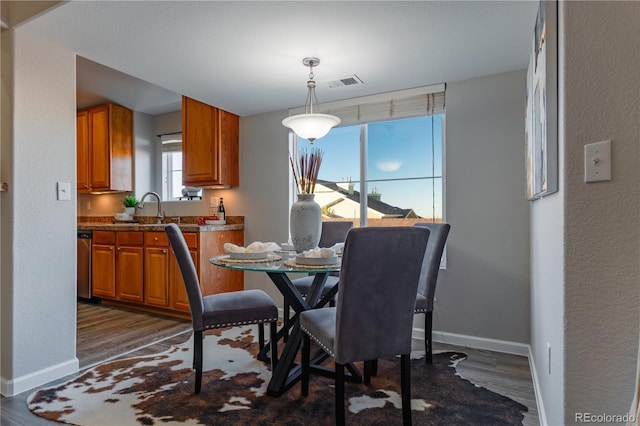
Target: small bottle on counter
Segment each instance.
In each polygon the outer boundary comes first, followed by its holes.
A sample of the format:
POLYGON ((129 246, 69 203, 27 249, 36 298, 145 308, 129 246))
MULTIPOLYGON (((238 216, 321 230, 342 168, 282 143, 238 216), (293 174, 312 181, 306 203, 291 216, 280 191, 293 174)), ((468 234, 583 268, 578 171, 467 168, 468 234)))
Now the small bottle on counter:
POLYGON ((226 220, 226 216, 225 209, 223 203, 223 199, 221 196, 220 199, 218 210, 218 216, 220 220, 226 220))

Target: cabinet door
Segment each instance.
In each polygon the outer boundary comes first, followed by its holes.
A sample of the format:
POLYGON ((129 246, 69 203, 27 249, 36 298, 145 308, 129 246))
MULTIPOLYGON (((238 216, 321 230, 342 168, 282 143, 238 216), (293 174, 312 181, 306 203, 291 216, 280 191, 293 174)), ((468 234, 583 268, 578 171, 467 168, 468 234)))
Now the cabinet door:
POLYGON ((143 247, 117 246, 116 269, 116 279, 117 299, 125 301, 143 302, 143 247))
POLYGON ((77 113, 76 143, 77 157, 77 188, 78 192, 89 192, 89 136, 88 113, 87 111, 81 111, 77 113))
POLYGON ((94 243, 92 247, 92 292, 93 296, 99 297, 116 298, 115 272, 115 245, 103 245, 94 243))
POLYGON ((108 166, 110 167, 109 176, 109 186, 110 190, 129 191, 133 189, 133 111, 118 105, 110 104, 108 108, 109 153, 108 166))
POLYGON ((144 299, 146 304, 158 306, 169 306, 169 249, 166 247, 146 247, 144 261, 144 299))
POLYGON ((232 186, 239 186, 239 116, 223 110, 219 110, 219 124, 220 174, 220 183, 232 186))
POLYGON ((217 118, 218 110, 214 107, 183 96, 182 124, 183 130, 183 141, 182 145, 183 161, 182 177, 184 186, 198 186, 219 184, 219 153, 217 131, 218 122, 217 118))
POLYGON ((89 110, 89 137, 91 142, 89 150, 89 170, 90 186, 92 190, 108 190, 110 181, 109 126, 108 107, 105 105, 89 110))
POLYGON ((201 233, 200 242, 199 253, 201 269, 200 272, 203 295, 207 295, 240 290, 244 290, 244 272, 214 266, 209 263, 209 258, 224 253, 224 243, 229 242, 240 246, 244 246, 244 233, 240 230, 232 230, 230 231, 208 232, 201 233))
MULTIPOLYGON (((174 254, 171 250, 169 273, 169 278, 171 293, 171 297, 172 301, 171 304, 174 309, 185 312, 190 312, 190 308, 185 286, 179 266, 174 254)), ((198 249, 190 249, 190 253, 197 270, 198 268, 197 262, 198 254, 198 249)))

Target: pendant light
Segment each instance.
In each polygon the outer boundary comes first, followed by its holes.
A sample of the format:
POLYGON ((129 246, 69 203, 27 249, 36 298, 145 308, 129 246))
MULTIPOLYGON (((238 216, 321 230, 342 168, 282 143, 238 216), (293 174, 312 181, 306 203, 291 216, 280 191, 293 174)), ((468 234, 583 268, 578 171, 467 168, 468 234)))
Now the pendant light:
POLYGON ((318 103, 315 92, 316 84, 314 80, 313 67, 318 66, 321 61, 315 57, 307 57, 302 60, 303 65, 309 67, 310 71, 307 85, 308 91, 305 106, 305 113, 292 116, 285 118, 282 122, 283 125, 291 129, 300 137, 307 139, 312 143, 316 140, 326 135, 332 127, 338 125, 341 121, 339 117, 327 114, 322 114, 314 112, 314 103, 316 111, 318 108, 318 103))

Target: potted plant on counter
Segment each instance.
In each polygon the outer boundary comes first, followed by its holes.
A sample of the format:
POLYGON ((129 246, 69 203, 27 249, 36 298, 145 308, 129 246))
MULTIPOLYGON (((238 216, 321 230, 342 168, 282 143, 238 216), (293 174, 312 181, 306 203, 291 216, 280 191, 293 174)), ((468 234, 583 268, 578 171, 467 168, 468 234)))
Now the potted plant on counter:
POLYGON ((125 213, 126 213, 131 216, 134 216, 135 212, 135 208, 138 204, 138 200, 135 196, 129 195, 124 197, 123 202, 125 209, 125 213))

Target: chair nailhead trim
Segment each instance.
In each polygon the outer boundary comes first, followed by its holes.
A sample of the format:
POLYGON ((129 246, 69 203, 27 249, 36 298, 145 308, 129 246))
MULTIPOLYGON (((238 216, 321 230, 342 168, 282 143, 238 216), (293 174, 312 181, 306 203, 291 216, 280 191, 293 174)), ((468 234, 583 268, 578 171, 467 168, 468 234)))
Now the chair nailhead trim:
POLYGON ((219 324, 209 325, 205 326, 205 329, 209 329, 226 327, 243 325, 256 324, 265 323, 269 323, 278 321, 277 317, 274 318, 250 320, 238 322, 232 322, 219 324))
POLYGON ((426 309, 417 309, 413 312, 418 313, 425 313, 429 311, 426 309))
POLYGON ((329 348, 321 342, 308 330, 303 326, 301 326, 301 328, 305 333, 309 335, 311 339, 319 345, 326 352, 331 356, 335 358, 335 356, 332 349, 329 348))

